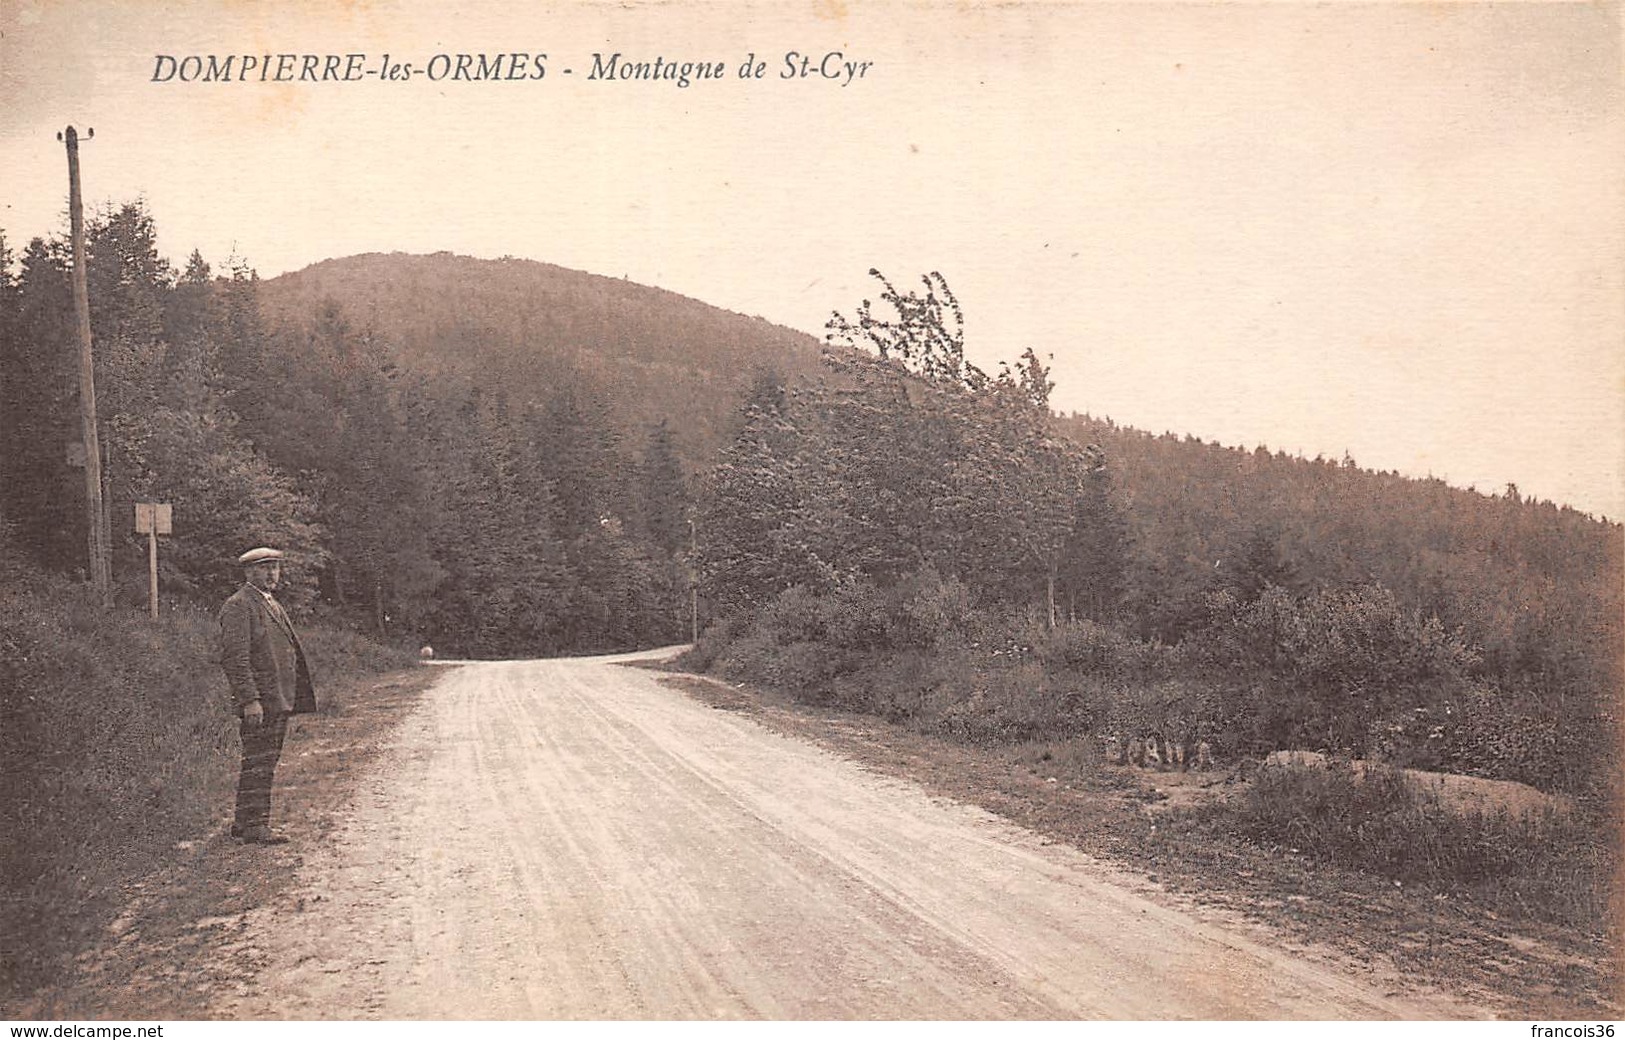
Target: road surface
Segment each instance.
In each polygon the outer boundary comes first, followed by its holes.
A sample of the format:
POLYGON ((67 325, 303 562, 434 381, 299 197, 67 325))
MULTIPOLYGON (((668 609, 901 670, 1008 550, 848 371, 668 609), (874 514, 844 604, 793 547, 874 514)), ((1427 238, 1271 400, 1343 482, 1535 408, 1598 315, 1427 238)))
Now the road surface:
POLYGON ((743 716, 707 707, 658 682, 657 674, 599 658, 449 666, 385 751, 331 840, 305 851, 295 882, 299 912, 284 907, 251 913, 246 937, 261 965, 254 981, 215 1010, 230 1017, 520 1019, 1459 1018, 1474 1012, 1438 998, 1402 997, 1203 922, 1117 885, 1106 867, 982 812, 930 796, 915 785, 873 774, 808 744, 771 733, 743 716))

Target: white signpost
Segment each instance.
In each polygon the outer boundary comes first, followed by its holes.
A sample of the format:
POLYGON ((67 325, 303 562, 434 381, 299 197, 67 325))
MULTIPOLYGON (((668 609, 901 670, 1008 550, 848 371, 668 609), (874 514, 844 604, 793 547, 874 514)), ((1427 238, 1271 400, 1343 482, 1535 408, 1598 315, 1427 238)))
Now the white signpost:
POLYGON ((157 534, 172 534, 172 506, 168 503, 135 503, 135 533, 146 533, 149 537, 149 592, 150 614, 155 621, 158 617, 157 544, 157 534))

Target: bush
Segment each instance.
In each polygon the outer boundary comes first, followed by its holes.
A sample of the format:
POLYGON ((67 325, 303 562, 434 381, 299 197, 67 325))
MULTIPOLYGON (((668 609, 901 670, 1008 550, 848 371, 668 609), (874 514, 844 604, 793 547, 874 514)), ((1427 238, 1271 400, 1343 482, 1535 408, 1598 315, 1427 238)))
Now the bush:
POLYGON ((1608 840, 1609 829, 1595 820, 1552 813, 1518 816, 1506 812, 1457 814, 1395 769, 1369 768, 1360 774, 1345 761, 1324 767, 1292 766, 1267 768, 1237 801, 1206 811, 1219 823, 1255 841, 1286 847, 1309 856, 1403 882, 1487 889, 1512 902, 1557 907, 1565 918, 1591 929, 1606 918, 1614 858, 1608 840))
POLYGON ((822 615, 825 610, 824 598, 806 586, 798 585, 782 591, 762 609, 754 625, 755 630, 775 644, 788 644, 808 642, 824 638, 825 632, 822 615))
POLYGON ((802 641, 779 647, 773 656, 767 681, 780 688, 787 690, 802 699, 822 702, 829 699, 828 683, 841 672, 841 655, 832 652, 822 644, 810 641, 802 641))
POLYGON ((1371 748, 1387 762, 1406 767, 1445 771, 1525 783, 1543 790, 1565 792, 1597 804, 1614 795, 1619 779, 1618 723, 1610 713, 1590 711, 1543 696, 1537 690, 1515 695, 1482 681, 1406 710, 1397 711, 1373 724, 1371 748))
POLYGON ((880 661, 869 662, 868 667, 846 671, 833 682, 834 702, 842 708, 874 714, 893 722, 914 724, 927 717, 933 693, 950 681, 959 658, 916 649, 896 651, 880 661))
POLYGON ((967 672, 968 690, 965 683, 942 684, 928 700, 934 710, 924 721, 927 728, 970 744, 992 745, 1035 740, 1065 740, 1093 730, 1098 720, 1097 704, 1077 685, 1052 679, 1037 661, 1023 661, 967 672))
POLYGON ((752 626, 745 631, 729 641, 718 653, 715 662, 715 668, 723 675, 732 679, 773 684, 776 676, 775 665, 777 645, 769 635, 756 626, 752 626))
POLYGON ((1116 628, 1088 620, 1062 623, 1053 629, 1034 633, 1034 643, 1039 657, 1051 672, 1067 671, 1112 677, 1148 680, 1165 679, 1176 673, 1179 661, 1179 652, 1158 642, 1138 640, 1116 628))
POLYGON ((849 579, 839 583, 827 594, 816 599, 813 609, 817 632, 810 638, 843 650, 866 651, 886 649, 889 620, 885 601, 874 585, 864 579, 849 579))
POLYGON ((682 667, 698 672, 710 671, 723 653, 736 637, 743 624, 735 618, 728 617, 713 622, 702 631, 696 644, 677 658, 675 662, 682 667))
POLYGON ((893 647, 927 649, 943 645, 962 645, 975 622, 970 593, 964 583, 952 578, 945 579, 932 567, 926 566, 904 580, 893 590, 888 615, 888 641, 893 647))
POLYGON ((1181 678, 1156 682, 1117 681, 1108 686, 1101 718, 1101 731, 1125 737, 1160 735, 1173 740, 1189 742, 1205 740, 1222 749, 1231 749, 1235 743, 1234 735, 1225 730, 1220 705, 1211 691, 1181 678))
POLYGON ((1251 750, 1310 748, 1360 756, 1368 753, 1374 724, 1414 705, 1427 703, 1464 685, 1478 657, 1456 632, 1447 631, 1438 619, 1402 610, 1391 592, 1378 584, 1335 590, 1318 590, 1301 597, 1271 585, 1255 600, 1243 603, 1226 591, 1210 598, 1210 623, 1192 638, 1192 655, 1210 665, 1213 684, 1225 690, 1227 718, 1251 750))

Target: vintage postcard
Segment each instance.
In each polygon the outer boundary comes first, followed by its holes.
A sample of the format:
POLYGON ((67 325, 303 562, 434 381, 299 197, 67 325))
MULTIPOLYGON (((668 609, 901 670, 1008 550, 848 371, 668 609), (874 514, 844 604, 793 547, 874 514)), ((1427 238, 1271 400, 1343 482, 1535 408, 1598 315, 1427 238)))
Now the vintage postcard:
POLYGON ((5 594, 8 717, 6 1016, 19 1019, 1618 1019, 1621 519, 1625 511, 1625 100, 1619 3, 1223 3, 841 0, 501 3, 0 0, 0 472, 5 594))

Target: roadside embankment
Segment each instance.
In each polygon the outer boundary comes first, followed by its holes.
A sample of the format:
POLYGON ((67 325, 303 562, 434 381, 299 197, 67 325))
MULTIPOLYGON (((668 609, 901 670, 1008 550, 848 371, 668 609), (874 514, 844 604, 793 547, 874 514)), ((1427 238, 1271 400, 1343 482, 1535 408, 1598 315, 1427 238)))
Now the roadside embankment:
MULTIPOLYGON (((52 980, 71 957, 95 941, 118 914, 127 886, 173 857, 175 848, 221 829, 229 816, 237 761, 237 729, 218 662, 214 612, 199 606, 172 607, 155 623, 139 610, 102 610, 89 588, 15 566, 0 589, 0 833, 7 835, 0 854, 0 994, 15 994, 52 980)), ((343 714, 353 689, 367 678, 413 665, 412 655, 345 632, 317 626, 302 631, 321 695, 320 717, 343 714)))

